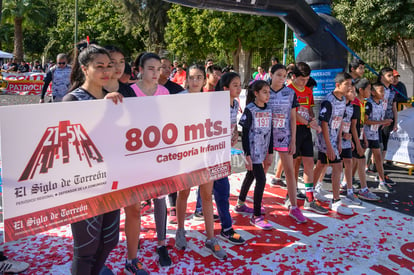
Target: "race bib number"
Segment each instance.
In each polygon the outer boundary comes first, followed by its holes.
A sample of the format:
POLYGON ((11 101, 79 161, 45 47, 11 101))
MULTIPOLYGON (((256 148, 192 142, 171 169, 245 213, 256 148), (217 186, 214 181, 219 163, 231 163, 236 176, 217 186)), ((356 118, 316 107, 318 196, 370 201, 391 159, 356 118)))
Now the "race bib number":
POLYGON ((388 104, 388 100, 384 99, 382 103, 382 106, 384 111, 387 110, 388 104))
POLYGON ((332 129, 339 129, 340 125, 341 127, 342 117, 338 116, 337 116, 332 120, 332 129))
POLYGON ((310 118, 309 112, 310 111, 306 108, 302 106, 301 105, 298 109, 298 114, 302 116, 302 117, 308 121, 309 121, 309 116, 310 118))
POLYGON ((285 128, 286 122, 286 115, 284 114, 275 114, 273 117, 273 127, 276 128, 285 128))
POLYGON ((255 117, 255 124, 257 128, 269 128, 270 124, 270 119, 267 117, 255 117))
POLYGON ((351 124, 350 122, 344 122, 343 125, 343 129, 342 129, 344 133, 349 133, 351 124))
POLYGON ((378 124, 374 124, 376 125, 371 125, 370 129, 373 131, 378 131, 380 125, 378 124))

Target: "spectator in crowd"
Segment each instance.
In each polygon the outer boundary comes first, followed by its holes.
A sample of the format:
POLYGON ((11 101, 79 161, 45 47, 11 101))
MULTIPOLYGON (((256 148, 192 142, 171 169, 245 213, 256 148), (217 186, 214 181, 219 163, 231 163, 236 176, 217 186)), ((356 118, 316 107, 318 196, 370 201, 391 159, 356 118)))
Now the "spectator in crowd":
POLYGON ((205 85, 203 88, 203 90, 204 92, 215 91, 215 88, 217 84, 220 79, 222 74, 221 69, 219 66, 215 65, 211 65, 206 68, 206 74, 207 80, 205 85))
POLYGON ((214 63, 213 59, 207 59, 205 63, 205 67, 207 70, 208 67, 213 65, 214 63))
POLYGON ((158 80, 158 83, 163 86, 166 87, 170 94, 176 94, 184 90, 184 88, 176 83, 169 80, 169 77, 171 73, 171 63, 169 59, 165 57, 161 57, 161 69, 160 76, 158 80))
POLYGON ((44 72, 42 67, 39 61, 40 60, 36 60, 34 63, 34 64, 32 68, 32 72, 39 72, 43 73, 44 72))
POLYGON ((24 73, 29 72, 29 66, 23 59, 20 63, 20 65, 18 67, 18 72, 20 73, 24 73))
POLYGON ((258 72, 254 78, 256 80, 264 80, 266 76, 266 71, 264 70, 262 66, 258 66, 258 72))
POLYGON ((271 64, 272 66, 278 64, 279 62, 278 58, 274 56, 272 56, 271 59, 271 64))
POLYGON ((184 85, 186 78, 186 73, 182 66, 182 64, 180 64, 177 66, 177 70, 174 76, 171 80, 171 81, 176 83, 182 86, 184 86, 184 85))
POLYGON ((353 83, 358 79, 360 79, 363 77, 365 69, 365 64, 362 60, 358 59, 354 59, 350 62, 349 67, 349 74, 351 75, 353 83))
POLYGON ((3 64, 1 69, 5 71, 7 71, 10 66, 11 66, 12 62, 11 61, 7 61, 9 62, 3 64))
POLYGON ((397 70, 393 70, 394 80, 392 83, 392 84, 396 91, 396 99, 397 103, 406 102, 407 102, 408 97, 407 96, 407 90, 405 84, 399 80, 400 76, 400 75, 397 70))
POLYGON ((40 99, 40 103, 44 103, 44 98, 50 83, 52 82, 52 102, 60 102, 68 91, 70 87, 70 83, 71 67, 67 64, 68 59, 66 54, 60 53, 57 57, 57 65, 50 68, 46 75, 44 79, 44 84, 41 95, 40 99))
POLYGON ((179 62, 178 60, 174 60, 173 63, 173 67, 171 71, 170 78, 171 79, 174 77, 178 69, 179 62))
POLYGON ((18 70, 18 65, 15 59, 14 58, 6 71, 9 72, 17 72, 18 70))

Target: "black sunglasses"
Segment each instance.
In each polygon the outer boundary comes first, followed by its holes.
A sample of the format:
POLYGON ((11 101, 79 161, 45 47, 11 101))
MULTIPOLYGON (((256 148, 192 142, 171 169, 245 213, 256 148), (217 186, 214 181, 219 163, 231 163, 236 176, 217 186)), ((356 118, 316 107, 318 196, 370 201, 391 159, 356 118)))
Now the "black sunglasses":
POLYGON ((65 65, 67 63, 65 62, 58 62, 59 65, 65 65))

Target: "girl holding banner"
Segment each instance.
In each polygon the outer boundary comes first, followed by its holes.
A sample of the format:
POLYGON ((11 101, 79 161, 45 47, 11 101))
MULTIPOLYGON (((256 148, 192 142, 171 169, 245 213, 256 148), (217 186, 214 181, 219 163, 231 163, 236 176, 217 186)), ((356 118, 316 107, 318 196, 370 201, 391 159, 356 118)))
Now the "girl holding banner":
MULTIPOLYGON (((100 215, 78 222, 71 224, 72 233, 74 242, 74 249, 72 267, 72 275, 83 274, 99 274, 104 267, 105 261, 112 249, 117 245, 119 238, 119 231, 120 211, 116 210, 111 212, 100 215)), ((97 45, 90 45, 79 53, 75 61, 71 77, 74 81, 69 92, 63 99, 63 101, 93 100, 106 98, 112 99, 115 104, 122 101, 122 95, 119 93, 109 93, 103 88, 109 81, 113 72, 113 68, 109 53, 103 48, 97 45)))

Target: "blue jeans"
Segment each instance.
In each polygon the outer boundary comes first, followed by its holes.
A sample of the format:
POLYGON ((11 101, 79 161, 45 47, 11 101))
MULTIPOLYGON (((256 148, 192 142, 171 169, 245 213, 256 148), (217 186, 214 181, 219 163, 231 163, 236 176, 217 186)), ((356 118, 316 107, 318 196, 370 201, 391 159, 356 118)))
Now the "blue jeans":
MULTIPOLYGON (((230 186, 229 181, 227 177, 214 181, 213 188, 213 193, 221 223, 222 229, 228 229, 232 227, 232 221, 229 210, 229 204, 230 186)), ((197 196, 196 211, 202 212, 201 199, 198 189, 197 196)))

